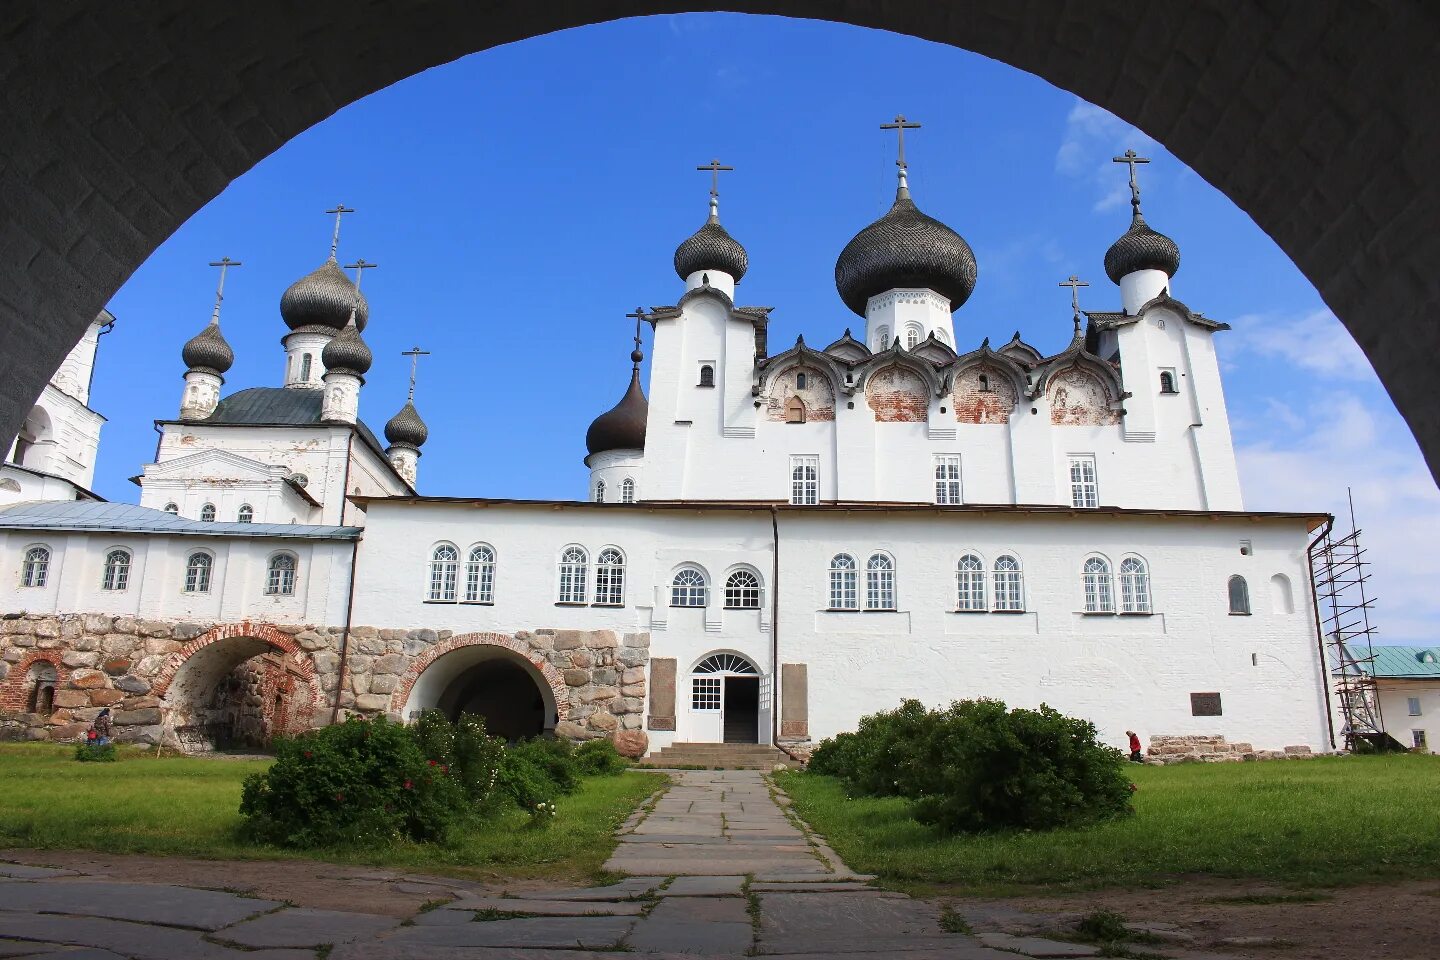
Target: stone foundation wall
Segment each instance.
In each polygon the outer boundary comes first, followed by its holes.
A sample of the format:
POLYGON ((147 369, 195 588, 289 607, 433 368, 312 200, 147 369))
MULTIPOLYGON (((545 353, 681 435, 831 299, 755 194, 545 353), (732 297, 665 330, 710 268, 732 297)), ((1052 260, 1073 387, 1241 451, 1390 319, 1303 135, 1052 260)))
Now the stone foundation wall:
POLYGON ((1257 750, 1249 743, 1229 743, 1223 735, 1162 735, 1151 737, 1144 761, 1152 765, 1163 765, 1193 762, 1235 762, 1277 759, 1308 759, 1316 756, 1308 745, 1288 745, 1279 750, 1257 750))

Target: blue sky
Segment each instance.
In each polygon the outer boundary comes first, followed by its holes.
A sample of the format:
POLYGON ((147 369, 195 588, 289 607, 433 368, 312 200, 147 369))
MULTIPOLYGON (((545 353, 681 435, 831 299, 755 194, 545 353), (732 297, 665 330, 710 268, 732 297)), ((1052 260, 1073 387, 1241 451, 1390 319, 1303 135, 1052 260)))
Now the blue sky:
POLYGON ((899 111, 925 125, 906 139, 912 186, 918 205, 967 237, 981 266, 977 292, 955 317, 960 349, 1007 339, 1016 329, 1043 351, 1059 350, 1070 338, 1069 291, 1056 285, 1072 272, 1093 285, 1081 293, 1086 309, 1118 309, 1118 292, 1102 272, 1103 251, 1129 225, 1124 168, 1109 161, 1129 146, 1154 159, 1141 173, 1147 219, 1178 242, 1184 259, 1172 290, 1193 308, 1236 326, 1219 341, 1247 508, 1340 511, 1349 484, 1376 563, 1382 636, 1391 642, 1435 643, 1440 497, 1411 437, 1363 356, 1296 267, 1240 209, 1150 139, 1112 116, 1030 75, 958 49, 862 28, 764 17, 713 14, 645 18, 563 32, 471 56, 389 87, 303 134, 233 184, 160 247, 110 302, 118 327, 103 340, 92 405, 107 416, 95 488, 109 499, 135 500, 130 478, 154 453, 153 418, 174 416, 181 391, 180 346, 208 320, 216 276, 206 263, 225 254, 245 263, 228 277, 223 327, 238 356, 225 390, 281 383, 279 297, 289 283, 320 264, 328 252, 330 221, 322 212, 340 201, 359 210, 344 223, 340 257, 378 262, 363 283, 372 311, 366 338, 378 357, 362 394, 361 414, 377 431, 403 402, 409 363, 398 354, 416 342, 433 353, 422 360, 416 403, 432 430, 419 467, 425 494, 578 498, 585 496, 584 430, 626 387, 633 307, 673 303, 683 288, 669 264, 673 250, 705 217, 709 175, 693 169, 715 156, 737 170, 722 177, 722 221, 749 250, 752 268, 737 292, 741 303, 772 306, 771 350, 785 349, 798 334, 823 345, 857 322, 833 290, 833 260, 851 235, 886 209, 894 195, 894 137, 876 128, 899 111))

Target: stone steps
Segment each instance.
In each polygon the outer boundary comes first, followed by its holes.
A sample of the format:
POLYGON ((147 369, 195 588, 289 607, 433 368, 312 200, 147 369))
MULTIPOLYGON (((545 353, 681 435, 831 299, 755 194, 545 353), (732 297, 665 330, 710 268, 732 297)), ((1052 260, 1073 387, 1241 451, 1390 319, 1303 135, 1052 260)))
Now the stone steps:
POLYGON ((708 743, 677 743, 666 747, 642 759, 638 765, 648 767, 689 767, 694 766, 715 768, 768 770, 779 764, 798 766, 786 755, 771 745, 764 744, 708 743))

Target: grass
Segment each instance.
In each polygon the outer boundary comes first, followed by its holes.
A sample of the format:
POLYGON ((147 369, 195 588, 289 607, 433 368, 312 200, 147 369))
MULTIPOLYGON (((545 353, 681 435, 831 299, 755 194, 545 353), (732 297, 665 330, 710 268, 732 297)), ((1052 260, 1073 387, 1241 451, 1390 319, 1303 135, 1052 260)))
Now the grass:
POLYGON ((300 852, 247 843, 240 835, 239 798, 244 777, 267 768, 268 760, 237 760, 167 756, 157 759, 144 750, 122 749, 120 762, 103 764, 74 762, 73 748, 42 744, 0 744, 0 847, 95 850, 110 853, 187 856, 211 859, 285 859, 385 866, 481 879, 497 877, 593 879, 615 846, 614 831, 664 780, 663 774, 641 773, 586 778, 579 792, 558 799, 559 813, 547 830, 524 829, 530 819, 526 811, 510 810, 447 845, 400 843, 381 848, 332 848, 300 852))
POLYGON ((921 892, 1034 893, 1042 885, 1064 889, 1158 885, 1196 874, 1321 886, 1378 881, 1440 877, 1440 832, 1435 829, 1440 756, 1393 755, 1232 764, 1201 764, 1160 767, 1136 766, 1130 772, 1138 787, 1134 816, 1084 829, 945 836, 911 818, 905 799, 847 798, 845 788, 834 778, 795 772, 777 774, 777 780, 794 801, 795 811, 829 842, 851 868, 921 892))

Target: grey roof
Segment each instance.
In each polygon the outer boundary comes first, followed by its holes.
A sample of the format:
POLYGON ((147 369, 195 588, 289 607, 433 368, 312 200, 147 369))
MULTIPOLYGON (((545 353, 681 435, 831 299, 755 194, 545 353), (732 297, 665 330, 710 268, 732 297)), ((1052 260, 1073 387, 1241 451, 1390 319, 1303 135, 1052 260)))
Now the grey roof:
POLYGON ((685 279, 697 271, 708 269, 720 270, 731 275, 738 284, 748 270, 748 255, 743 246, 730 235, 719 222, 717 215, 713 211, 706 223, 694 234, 681 243, 674 253, 674 267, 680 278, 685 279))
POLYGON ((362 332, 368 321, 368 302, 332 258, 318 268, 295 282, 283 293, 280 303, 280 310, 283 320, 292 331, 309 326, 327 327, 338 332, 346 326, 353 307, 357 325, 362 332))
POLYGON ((895 288, 924 288, 932 290, 949 300, 952 312, 960 307, 973 292, 978 277, 978 266, 972 250, 966 241, 952 229, 918 210, 907 188, 902 185, 890 210, 851 239, 838 257, 835 268, 836 286, 845 305, 863 318, 869 298, 895 288))
POLYGON ((1179 269, 1180 255, 1177 244, 1168 237, 1150 228, 1137 207, 1133 213, 1131 227, 1105 252, 1104 265, 1107 275, 1114 283, 1119 284, 1122 277, 1139 270, 1148 269, 1161 270, 1172 278, 1179 269))
MULTIPOLYGON (((322 423, 323 388, 291 388, 255 387, 238 391, 222 399, 209 418, 191 423, 202 425, 251 425, 284 426, 318 425, 322 423)), ((363 421, 357 421, 355 426, 363 440, 383 455, 383 448, 378 439, 363 421)))
POLYGON ((238 536, 262 538, 340 539, 351 540, 359 538, 362 528, 345 526, 212 522, 185 519, 167 512, 131 504, 72 501, 20 502, 0 509, 0 529, 163 534, 210 536, 238 536))
POLYGON ((222 375, 230 369, 234 361, 234 351, 223 336, 217 320, 212 319, 208 325, 198 334, 187 342, 182 349, 182 360, 191 370, 210 371, 222 375))

